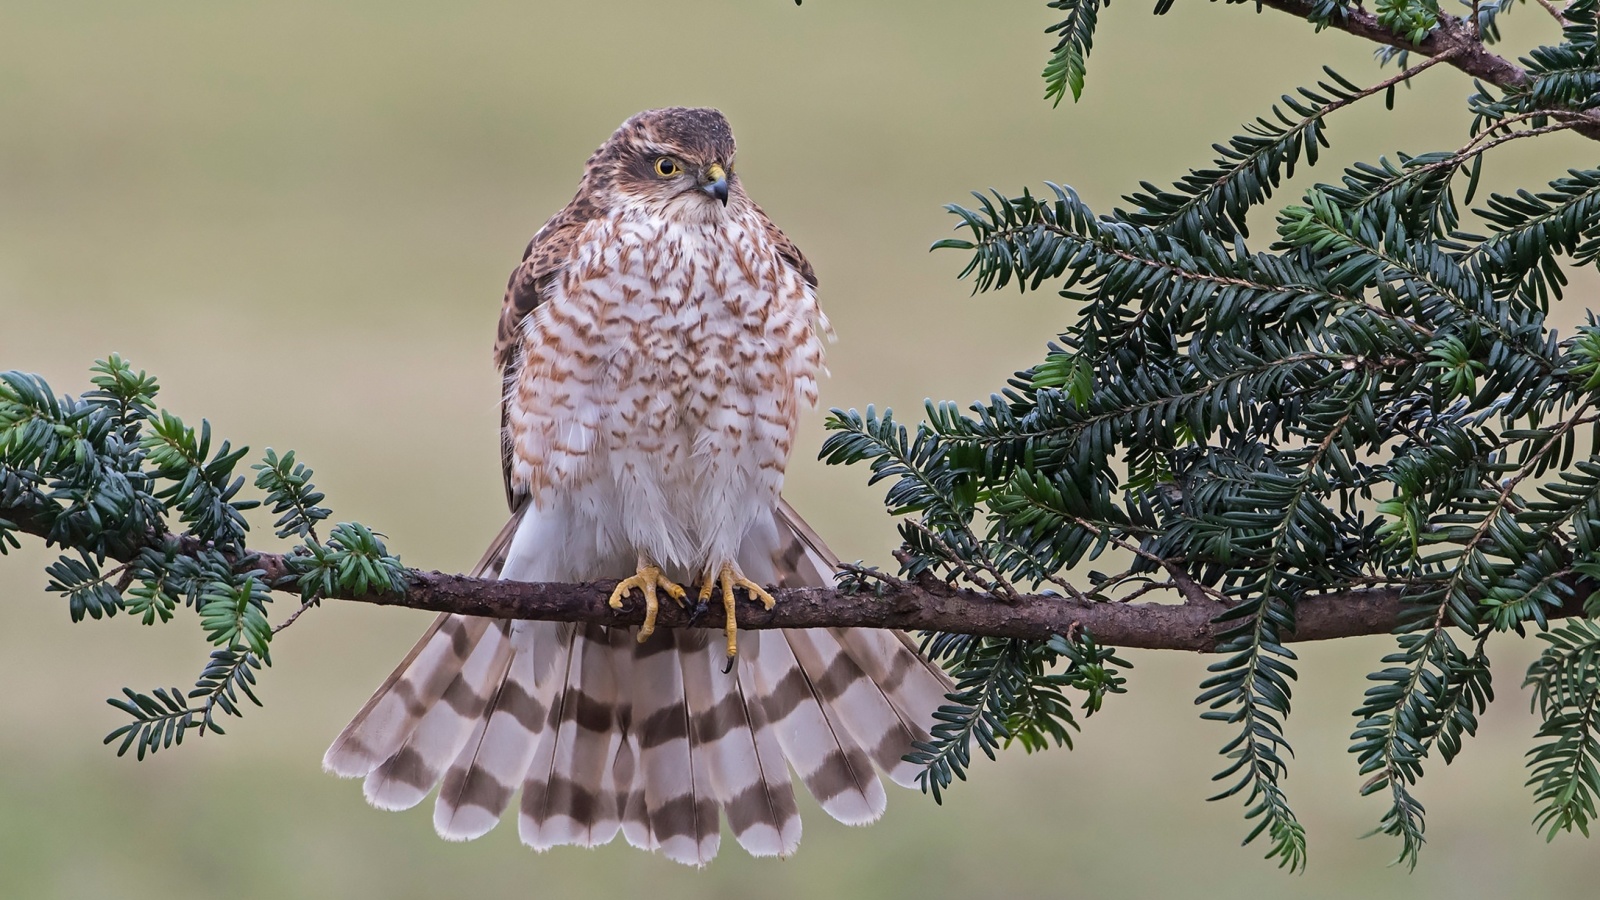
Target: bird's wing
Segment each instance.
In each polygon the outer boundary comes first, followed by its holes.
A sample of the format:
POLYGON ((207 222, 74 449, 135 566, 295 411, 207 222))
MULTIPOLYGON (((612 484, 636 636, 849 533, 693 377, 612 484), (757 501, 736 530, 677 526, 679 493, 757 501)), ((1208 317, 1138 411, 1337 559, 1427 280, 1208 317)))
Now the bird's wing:
POLYGON ((769 241, 775 246, 780 257, 791 266, 798 270, 807 285, 815 289, 819 283, 812 267, 796 245, 771 219, 761 208, 752 201, 752 205, 765 227, 769 241))
POLYGON ((519 509, 526 498, 526 490, 512 483, 512 446, 508 426, 509 390, 513 387, 522 364, 522 346, 525 320, 550 297, 551 287, 571 256, 585 225, 600 215, 597 208, 582 191, 563 210, 549 220, 531 239, 520 263, 511 273, 503 302, 494 350, 494 359, 501 368, 503 380, 501 417, 502 469, 508 505, 513 510, 519 509))

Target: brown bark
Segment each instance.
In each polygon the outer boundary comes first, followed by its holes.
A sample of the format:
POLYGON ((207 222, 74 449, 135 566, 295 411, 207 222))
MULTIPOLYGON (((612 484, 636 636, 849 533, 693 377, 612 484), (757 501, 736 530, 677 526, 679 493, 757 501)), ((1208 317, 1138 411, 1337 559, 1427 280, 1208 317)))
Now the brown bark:
MULTIPOLYGON (((1396 35, 1378 21, 1376 15, 1359 6, 1349 6, 1344 17, 1332 19, 1328 27, 1385 45, 1409 50, 1428 57, 1448 56, 1447 64, 1486 83, 1503 88, 1514 88, 1527 83, 1532 76, 1516 63, 1487 49, 1469 20, 1446 14, 1438 15, 1439 24, 1422 42, 1414 44, 1396 35)), ((1311 14, 1315 6, 1312 0, 1257 0, 1260 5, 1304 18, 1311 14)), ((1575 115, 1588 123, 1574 127, 1573 131, 1600 141, 1600 119, 1592 111, 1575 115)))
MULTIPOLYGON (((886 579, 880 592, 808 588, 773 590, 777 604, 771 612, 741 597, 737 616, 744 628, 864 627, 938 631, 1042 639, 1083 628, 1103 644, 1119 647, 1207 652, 1214 649, 1218 630, 1211 620, 1225 607, 1179 571, 1173 573, 1173 590, 1183 603, 1098 602, 1053 595, 1027 595, 1000 600, 988 595, 927 582, 916 584, 886 579)), ((495 618, 585 622, 614 626, 640 625, 644 606, 635 596, 618 611, 606 604, 615 580, 573 584, 500 581, 406 569, 407 589, 399 594, 339 594, 325 598, 495 618)), ((1355 588, 1305 597, 1296 604, 1297 628, 1287 641, 1312 641, 1391 632, 1399 623, 1404 601, 1398 587, 1355 588)), ((685 610, 664 599, 657 623, 664 627, 722 628, 720 609, 685 610)), ((252 554, 247 566, 264 571, 266 581, 292 593, 290 568, 282 554, 252 554)), ((43 536, 48 529, 17 511, 0 508, 0 518, 10 519, 25 532, 43 536)), ((1551 619, 1582 614, 1580 598, 1549 614, 1551 619)), ((164 543, 168 535, 151 535, 151 544, 164 543)), ((1587 595, 1585 586, 1574 591, 1575 599, 1587 595)))
MULTIPOLYGON (((1154 603, 1087 602, 1053 595, 1028 595, 1005 601, 971 591, 937 589, 904 583, 886 586, 881 597, 870 591, 848 593, 835 589, 803 588, 772 591, 777 603, 771 612, 741 598, 737 615, 744 628, 866 627, 940 631, 1042 639, 1081 628, 1101 643, 1120 647, 1206 651, 1214 649, 1217 631, 1210 621, 1221 608, 1216 602, 1154 603)), ((404 596, 349 597, 344 599, 489 617, 592 622, 609 625, 637 625, 643 620, 642 605, 636 599, 621 610, 612 610, 605 602, 615 582, 576 584, 496 582, 434 572, 413 572, 404 596)), ((1307 641, 1389 632, 1398 624, 1402 601, 1398 589, 1384 588, 1307 597, 1297 604, 1298 628, 1288 640, 1307 641)), ((721 627, 720 608, 693 616, 665 602, 657 622, 666 627, 721 627)))

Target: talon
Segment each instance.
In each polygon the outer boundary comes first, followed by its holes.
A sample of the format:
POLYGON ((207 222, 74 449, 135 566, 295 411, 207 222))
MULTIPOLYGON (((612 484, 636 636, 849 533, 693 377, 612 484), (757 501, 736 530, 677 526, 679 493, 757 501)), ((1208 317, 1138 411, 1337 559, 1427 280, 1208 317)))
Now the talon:
POLYGON ((635 575, 621 581, 609 596, 608 604, 612 609, 622 609, 624 599, 633 589, 638 589, 644 597, 646 608, 645 619, 637 635, 637 640, 642 643, 652 634, 655 628, 659 606, 657 590, 663 590, 682 607, 687 593, 682 587, 663 576, 658 566, 642 562, 635 575))
POLYGON ((703 581, 699 594, 700 603, 708 602, 713 590, 720 585, 725 616, 725 628, 729 666, 724 673, 731 671, 732 663, 737 653, 737 626, 734 590, 741 587, 751 599, 761 602, 768 611, 775 606, 775 600, 764 588, 744 577, 732 563, 724 563, 714 576, 710 575, 703 581))

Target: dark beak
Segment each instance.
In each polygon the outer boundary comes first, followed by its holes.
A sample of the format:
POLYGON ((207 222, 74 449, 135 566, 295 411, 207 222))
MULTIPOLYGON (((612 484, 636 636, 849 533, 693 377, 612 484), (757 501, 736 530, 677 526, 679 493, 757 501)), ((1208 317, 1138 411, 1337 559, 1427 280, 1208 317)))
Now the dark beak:
POLYGON ((728 200, 729 192, 729 187, 725 171, 721 165, 713 164, 706 173, 707 183, 702 185, 702 190, 716 199, 725 206, 728 200))

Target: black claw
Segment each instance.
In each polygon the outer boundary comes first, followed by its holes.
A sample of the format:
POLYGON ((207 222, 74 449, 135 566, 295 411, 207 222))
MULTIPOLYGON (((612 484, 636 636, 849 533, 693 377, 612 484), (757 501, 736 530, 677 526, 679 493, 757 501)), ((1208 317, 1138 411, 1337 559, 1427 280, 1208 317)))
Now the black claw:
POLYGON ((687 613, 687 623, 694 626, 699 620, 710 608, 709 600, 699 600, 690 607, 687 613))
POLYGON ((721 673, 725 675, 730 673, 736 661, 736 656, 732 655, 729 655, 725 666, 721 673))

